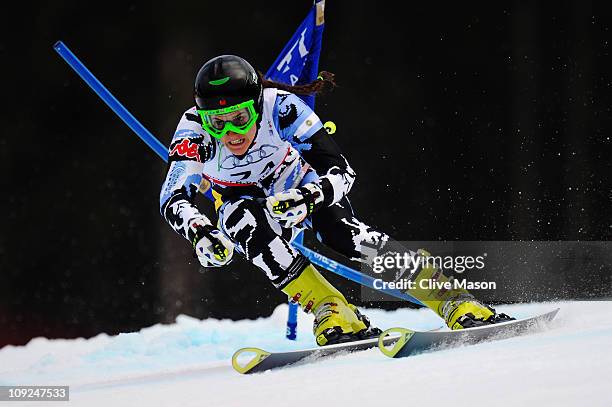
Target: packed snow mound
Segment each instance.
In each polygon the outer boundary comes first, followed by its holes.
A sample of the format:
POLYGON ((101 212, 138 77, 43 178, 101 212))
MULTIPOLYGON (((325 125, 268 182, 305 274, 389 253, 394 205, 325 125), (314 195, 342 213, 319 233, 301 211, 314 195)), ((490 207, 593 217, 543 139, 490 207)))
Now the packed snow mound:
MULTIPOLYGON (((537 314, 560 307, 561 311, 548 330, 520 337, 444 350, 396 360, 387 358, 375 349, 254 375, 242 376, 232 370, 230 359, 235 350, 247 346, 280 351, 316 346, 311 332, 312 316, 299 312, 297 342, 285 339, 287 305, 280 305, 270 317, 253 320, 200 320, 187 316, 179 316, 174 324, 152 326, 136 332, 110 336, 102 334, 90 339, 56 340, 37 338, 20 347, 8 346, 0 350, 0 385, 70 385, 71 405, 104 406, 142 405, 153 406, 243 406, 271 406, 307 402, 315 405, 326 400, 341 400, 342 404, 364 405, 383 402, 408 404, 437 403, 472 406, 539 405, 612 405, 612 397, 605 389, 612 372, 612 301, 521 304, 498 306, 497 310, 519 318, 537 314)), ((440 327, 443 322, 428 309, 388 311, 369 309, 364 311, 376 325, 383 329, 400 326, 423 330, 440 327)))

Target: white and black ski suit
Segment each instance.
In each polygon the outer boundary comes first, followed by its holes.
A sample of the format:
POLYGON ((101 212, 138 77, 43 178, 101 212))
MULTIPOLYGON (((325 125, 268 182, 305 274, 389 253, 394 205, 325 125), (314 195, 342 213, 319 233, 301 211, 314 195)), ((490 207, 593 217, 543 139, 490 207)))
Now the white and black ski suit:
POLYGON ((366 243, 380 247, 388 240, 388 236, 362 223, 355 217, 347 196, 355 179, 355 174, 332 138, 326 132, 318 116, 296 95, 273 88, 263 90, 263 106, 255 138, 247 153, 239 157, 230 153, 220 140, 211 137, 203 128, 194 106, 183 114, 169 148, 169 168, 160 194, 160 209, 162 215, 174 230, 190 241, 194 238, 189 225, 205 217, 194 204, 195 195, 212 187, 218 216, 217 226, 235 245, 235 249, 265 273, 276 287, 282 288, 304 269, 308 260, 289 244, 300 229, 285 229, 269 216, 265 208, 258 199, 311 182, 320 184, 324 197, 324 204, 300 225, 312 229, 320 242, 351 259, 361 260, 361 244, 366 243))

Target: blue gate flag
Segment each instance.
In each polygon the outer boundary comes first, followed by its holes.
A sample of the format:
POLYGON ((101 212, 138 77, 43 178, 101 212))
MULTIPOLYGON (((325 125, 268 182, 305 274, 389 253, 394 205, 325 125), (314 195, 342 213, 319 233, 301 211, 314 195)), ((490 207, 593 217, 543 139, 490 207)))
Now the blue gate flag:
MULTIPOLYGON (((318 75, 319 55, 320 55, 322 35, 324 28, 324 12, 325 0, 321 0, 314 3, 305 19, 302 22, 270 68, 265 75, 266 79, 291 85, 310 83, 316 79, 318 75)), ((314 96, 306 95, 298 95, 314 110, 314 96)))

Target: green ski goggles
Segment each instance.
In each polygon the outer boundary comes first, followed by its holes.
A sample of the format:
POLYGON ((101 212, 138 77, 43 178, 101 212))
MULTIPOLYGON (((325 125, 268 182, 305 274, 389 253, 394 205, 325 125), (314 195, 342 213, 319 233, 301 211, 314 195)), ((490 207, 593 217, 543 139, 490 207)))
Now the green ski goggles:
POLYGON ((227 132, 231 131, 240 134, 246 134, 257 120, 259 116, 256 112, 254 106, 254 100, 249 100, 226 108, 211 110, 197 110, 202 120, 203 129, 216 138, 221 139, 227 132), (237 112, 239 113, 228 116, 228 114, 237 112))

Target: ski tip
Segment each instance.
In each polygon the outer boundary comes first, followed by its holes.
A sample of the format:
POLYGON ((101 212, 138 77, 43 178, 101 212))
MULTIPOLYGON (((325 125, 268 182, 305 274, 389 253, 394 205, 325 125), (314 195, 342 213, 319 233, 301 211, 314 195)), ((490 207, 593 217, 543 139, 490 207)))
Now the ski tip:
POLYGON ((380 334, 378 342, 378 346, 381 352, 385 355, 393 359, 401 350, 414 334, 416 332, 405 328, 394 327, 386 330, 380 334), (397 340, 387 341, 388 336, 397 340))
MULTIPOLYGON (((553 320, 557 315, 560 310, 560 306, 549 311, 523 318, 518 318, 518 320, 538 320, 542 322, 549 322, 553 320)), ((511 322, 516 322, 516 320, 514 321, 508 321, 511 322)))
POLYGON ((232 359, 232 365, 234 369, 238 372, 242 374, 250 373, 253 368, 258 365, 266 358, 270 355, 270 353, 258 348, 251 347, 249 348, 244 348, 240 349, 233 354, 232 359))
POLYGON ((560 307, 558 307, 551 311, 547 314, 548 316, 548 321, 550 321, 555 318, 559 311, 560 311, 560 307))

